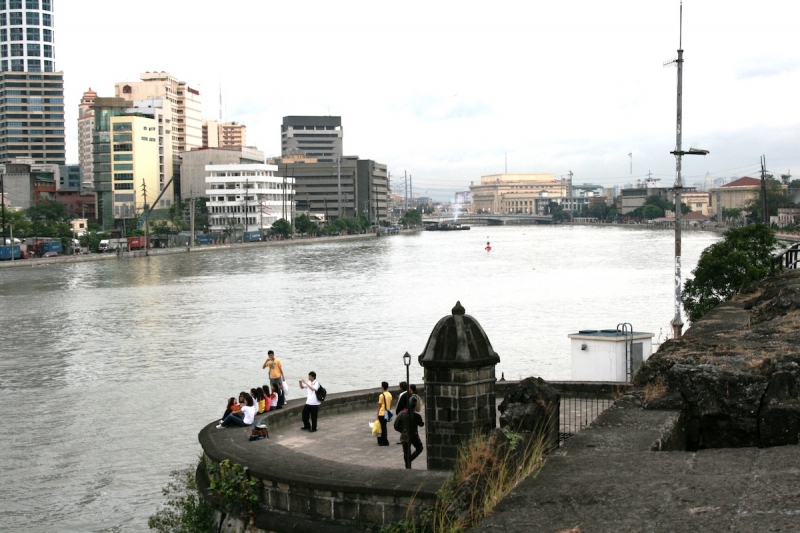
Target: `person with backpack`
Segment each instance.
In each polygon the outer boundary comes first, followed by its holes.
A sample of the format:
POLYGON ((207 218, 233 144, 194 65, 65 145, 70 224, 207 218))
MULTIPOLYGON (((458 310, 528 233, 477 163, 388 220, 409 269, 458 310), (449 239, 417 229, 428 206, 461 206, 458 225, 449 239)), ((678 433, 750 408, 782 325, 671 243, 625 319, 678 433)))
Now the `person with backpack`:
POLYGON ((321 403, 316 394, 320 386, 316 378, 316 373, 312 370, 308 375, 308 381, 304 380, 299 381, 301 389, 307 389, 307 400, 302 412, 303 426, 299 429, 317 432, 317 422, 319 406, 321 403))
POLYGON ((397 415, 394 424, 395 430, 401 433, 401 442, 403 447, 405 468, 410 470, 412 462, 422 453, 423 447, 418 430, 419 427, 424 427, 424 423, 421 416, 416 412, 417 404, 417 399, 414 395, 409 400, 408 408, 397 415), (412 455, 411 450, 412 444, 415 449, 412 455))
POLYGON ((378 406, 377 417, 381 427, 381 435, 377 436, 378 446, 389 446, 387 431, 387 422, 390 421, 393 415, 391 411, 392 401, 392 394, 388 390, 389 386, 387 381, 381 383, 382 391, 378 399, 378 406))

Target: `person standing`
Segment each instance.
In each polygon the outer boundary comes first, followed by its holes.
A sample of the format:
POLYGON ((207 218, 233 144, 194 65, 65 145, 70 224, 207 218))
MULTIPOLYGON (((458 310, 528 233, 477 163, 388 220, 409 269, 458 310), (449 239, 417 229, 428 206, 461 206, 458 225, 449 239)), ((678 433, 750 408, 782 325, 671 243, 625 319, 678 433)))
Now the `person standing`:
POLYGON ((422 404, 421 399, 417 393, 417 388, 415 384, 409 384, 409 391, 410 399, 416 399, 416 404, 415 411, 420 412, 422 404))
POLYGON ((407 409, 409 397, 408 392, 408 385, 404 380, 399 383, 400 392, 397 400, 395 413, 398 414, 404 410, 407 409))
POLYGON ((389 386, 387 381, 381 383, 382 391, 379 396, 377 417, 381 427, 381 435, 377 437, 379 447, 380 446, 388 446, 389 444, 387 432, 387 424, 386 413, 391 410, 392 400, 392 395, 388 390, 389 386))
MULTIPOLYGON (((281 391, 283 390, 283 383, 285 378, 282 367, 282 362, 276 358, 273 350, 269 350, 267 359, 263 364, 262 369, 269 367, 269 375, 270 385, 277 384, 281 391)), ((282 393, 279 397, 278 409, 285 403, 282 393)))
POLYGON ((422 453, 423 447, 418 430, 419 427, 424 427, 424 423, 420 415, 416 412, 417 404, 417 398, 412 396, 409 401, 408 409, 398 414, 394 423, 395 430, 401 433, 401 442, 403 447, 405 468, 410 470, 412 462, 422 453), (415 451, 411 454, 411 447, 413 444, 415 451))
POLYGON ((308 381, 304 380, 299 381, 300 389, 307 388, 307 400, 302 412, 303 427, 300 430, 307 430, 310 432, 317 432, 317 421, 320 402, 317 398, 316 392, 319 387, 316 377, 316 373, 312 370, 308 375, 308 381))

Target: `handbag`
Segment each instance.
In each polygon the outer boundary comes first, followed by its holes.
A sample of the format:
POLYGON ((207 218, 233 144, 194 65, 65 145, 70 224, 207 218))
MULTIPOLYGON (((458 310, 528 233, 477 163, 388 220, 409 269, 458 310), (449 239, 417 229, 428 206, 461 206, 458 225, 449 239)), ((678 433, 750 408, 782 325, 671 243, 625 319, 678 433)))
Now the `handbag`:
MULTIPOLYGON (((387 408, 385 408, 385 412, 384 417, 387 422, 391 421, 393 417, 393 414, 391 410, 387 408)), ((382 395, 384 399, 384 408, 386 405, 386 400, 385 395, 382 394, 382 395)))
POLYGON ((282 381, 282 385, 283 395, 285 399, 289 399, 289 389, 288 384, 286 381, 282 381))
POLYGON ((372 430, 372 434, 375 435, 381 435, 381 426, 380 421, 376 419, 375 423, 370 424, 372 430))

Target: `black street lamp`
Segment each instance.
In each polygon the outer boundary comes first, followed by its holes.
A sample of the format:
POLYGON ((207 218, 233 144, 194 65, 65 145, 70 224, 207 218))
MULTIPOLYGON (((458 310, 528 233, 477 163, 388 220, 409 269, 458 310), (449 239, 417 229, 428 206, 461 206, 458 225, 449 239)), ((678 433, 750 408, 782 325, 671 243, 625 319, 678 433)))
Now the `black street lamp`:
MULTIPOLYGON (((413 420, 408 418, 414 414, 410 411, 410 380, 409 375, 411 360, 411 356, 407 351, 403 356, 403 361, 406 367, 406 375, 407 373, 406 386, 407 404, 409 407, 407 414, 407 428, 409 436, 411 435, 410 425, 413 420)), ((403 443, 405 461, 407 468, 410 467, 410 440, 409 443, 403 443)))

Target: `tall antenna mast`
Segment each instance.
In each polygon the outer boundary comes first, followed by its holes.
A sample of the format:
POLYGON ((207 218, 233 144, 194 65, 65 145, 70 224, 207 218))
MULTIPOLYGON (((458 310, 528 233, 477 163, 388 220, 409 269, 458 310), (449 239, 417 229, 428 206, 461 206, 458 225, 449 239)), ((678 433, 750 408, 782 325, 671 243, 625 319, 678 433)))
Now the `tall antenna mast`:
POLYGON ((220 81, 219 88, 219 120, 221 124, 223 121, 223 100, 221 83, 220 81))
POLYGON ((681 195, 682 191, 681 164, 683 155, 707 155, 709 151, 691 148, 687 151, 682 151, 682 85, 683 63, 682 34, 682 0, 680 6, 680 21, 678 58, 663 65, 667 66, 673 64, 677 65, 677 102, 676 125, 676 147, 672 153, 676 158, 676 178, 674 187, 675 215, 675 298, 674 306, 675 313, 671 323, 673 330, 673 338, 680 338, 682 334, 683 323, 681 315, 681 292, 682 287, 681 268, 682 208, 681 195))

